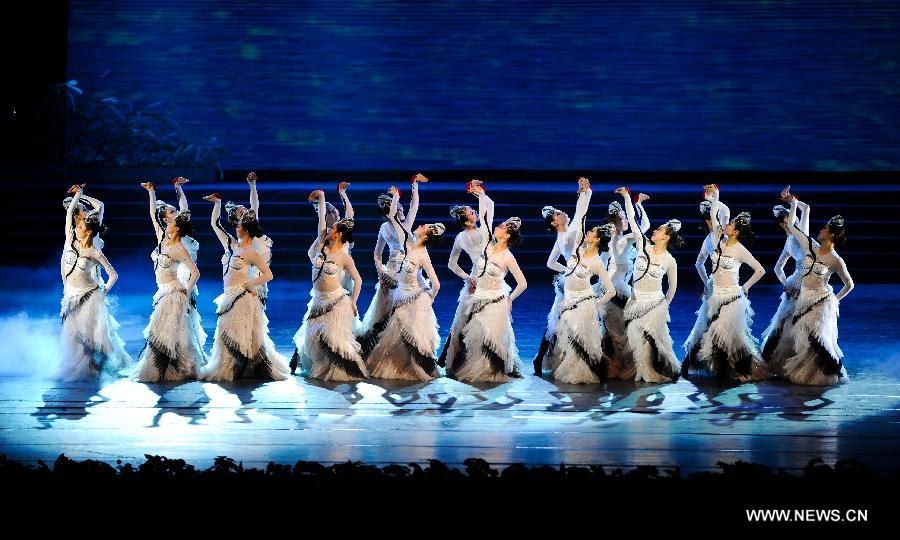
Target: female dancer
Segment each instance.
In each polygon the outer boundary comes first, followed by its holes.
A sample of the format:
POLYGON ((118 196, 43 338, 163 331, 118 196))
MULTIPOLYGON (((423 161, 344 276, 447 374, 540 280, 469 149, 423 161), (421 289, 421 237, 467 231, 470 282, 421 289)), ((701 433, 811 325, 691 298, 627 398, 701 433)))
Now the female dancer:
POLYGON ((556 334, 555 329, 559 316, 561 306, 564 300, 564 290, 563 283, 568 269, 558 262, 561 255, 566 262, 571 259, 576 242, 576 238, 579 233, 578 228, 586 215, 587 209, 586 201, 590 199, 589 187, 586 192, 582 187, 588 183, 587 178, 581 177, 578 181, 578 198, 574 220, 574 226, 569 227, 570 221, 566 213, 551 206, 545 206, 542 210, 542 215, 551 231, 556 231, 556 239, 552 250, 547 262, 547 266, 558 273, 553 280, 555 292, 554 302, 548 315, 546 327, 539 348, 538 352, 533 361, 534 374, 540 375, 542 371, 542 364, 546 362, 546 356, 554 346, 553 339, 556 334))
MULTIPOLYGON (((785 332, 786 327, 795 314, 796 303, 800 293, 800 283, 805 272, 802 263, 806 253, 805 248, 794 237, 791 231, 792 227, 787 221, 789 209, 777 204, 773 209, 776 222, 788 236, 774 269, 776 275, 783 286, 783 290, 778 308, 762 338, 762 359, 767 362, 780 362, 794 354, 790 331, 785 332), (789 258, 794 258, 794 271, 789 277, 785 275, 784 268, 789 258)), ((798 226, 804 234, 809 235, 809 207, 798 199, 798 209, 802 210, 802 215, 798 226)), ((790 185, 782 191, 782 200, 789 201, 790 185)))
MULTIPOLYGON (((190 329, 194 338, 199 344, 200 350, 205 350, 207 335, 202 326, 202 320, 196 307, 199 296, 197 280, 193 280, 193 287, 186 287, 192 280, 192 274, 189 265, 180 263, 177 267, 178 278, 189 292, 189 303, 190 329)), ((157 199, 157 221, 164 230, 175 223, 177 217, 184 213, 190 220, 189 206, 182 186, 190 180, 183 177, 178 177, 172 180, 178 198, 178 209, 157 199)), ((191 235, 181 234, 181 242, 195 265, 198 258, 199 244, 191 235)), ((163 237, 157 234, 158 249, 162 246, 163 237)), ((207 358, 204 352, 203 363, 207 358)))
MULTIPOLYGON (((451 215, 463 229, 455 238, 447 267, 465 281, 458 297, 458 304, 449 335, 438 361, 439 367, 445 367, 448 357, 452 359, 462 350, 460 341, 463 327, 466 321, 465 311, 466 301, 471 291, 474 291, 477 280, 462 270, 458 263, 460 251, 465 251, 474 265, 482 255, 483 247, 488 240, 489 231, 493 221, 494 203, 486 194, 481 181, 473 178, 467 185, 467 192, 478 198, 478 214, 469 206, 453 206, 450 210, 451 215), (482 186, 480 190, 473 190, 475 186, 482 186)), ((505 281, 500 284, 505 288, 504 292, 509 294, 509 288, 505 281)))
POLYGON ((88 379, 100 374, 114 375, 133 361, 124 349, 124 343, 117 333, 119 325, 110 312, 107 296, 119 276, 95 242, 96 236, 105 230, 98 210, 91 210, 80 220, 75 221, 75 210, 79 207, 84 185, 73 185, 68 192, 73 195, 67 210, 65 224, 65 241, 61 262, 61 276, 64 286, 64 293, 61 304, 62 329, 61 333, 62 351, 61 363, 54 377, 58 380, 71 381, 88 379), (103 267, 109 279, 105 285, 100 283, 98 265, 103 267))
POLYGON ((256 287, 274 278, 264 257, 253 248, 253 239, 262 237, 262 231, 253 210, 243 212, 235 228, 235 237, 228 234, 219 222, 222 201, 217 193, 203 198, 214 203, 211 219, 212 226, 225 251, 222 258, 224 293, 215 299, 218 317, 213 347, 209 362, 203 370, 202 379, 214 381, 229 381, 243 377, 254 377, 262 379, 283 380, 289 377, 288 361, 276 349, 268 334, 268 321, 256 287), (258 267, 259 277, 250 279, 251 267, 258 267))
POLYGON ((803 272, 800 294, 796 303, 795 314, 790 321, 790 329, 796 354, 782 361, 774 359, 771 365, 776 373, 796 384, 815 385, 829 385, 847 381, 848 377, 842 361, 843 354, 837 342, 838 336, 837 321, 839 314, 839 303, 855 286, 842 258, 834 250, 835 245, 842 245, 846 239, 846 230, 843 217, 838 215, 831 218, 819 232, 817 241, 802 232, 796 225, 797 199, 791 195, 791 208, 787 219, 795 239, 805 246, 806 254, 802 261, 803 272), (844 285, 836 295, 828 283, 833 273, 837 273, 844 285))
MULTIPOLYGON (((686 355, 681 373, 686 376, 690 373, 711 374, 721 379, 735 379, 743 382, 766 379, 768 371, 761 359, 757 340, 751 333, 753 311, 747 295, 750 288, 765 274, 765 270, 743 244, 750 244, 755 236, 751 228, 751 215, 742 211, 723 230, 713 227, 714 250, 710 256, 713 268, 711 273, 712 291, 708 299, 697 313, 695 325, 684 345, 686 355), (747 264, 755 271, 742 287, 739 283, 739 270, 742 264, 747 264)), ((714 184, 705 186, 711 197, 710 215, 717 215, 719 188, 714 184)))
POLYGON ((378 343, 365 361, 373 378, 425 381, 439 377, 436 354, 440 341, 437 320, 432 307, 434 298, 441 288, 426 248, 438 242, 446 227, 441 223, 420 225, 412 233, 403 228, 399 221, 393 219, 397 211, 399 192, 393 185, 390 189, 392 201, 388 217, 399 237, 403 238, 405 255, 400 259, 397 269, 398 286, 392 290, 392 310, 388 318, 388 323, 378 343), (430 291, 423 288, 421 275, 424 269, 431 283, 430 291))
POLYGON ((368 378, 368 372, 361 355, 361 348, 354 335, 352 322, 358 317, 357 300, 361 290, 361 279, 353 260, 343 249, 343 245, 352 241, 354 222, 350 217, 339 220, 329 229, 326 224, 326 205, 324 191, 318 190, 310 194, 310 200, 318 202, 318 239, 309 250, 308 256, 312 266, 312 297, 300 328, 293 336, 303 376, 328 381, 348 381, 368 378), (340 279, 342 270, 350 275, 354 284, 352 296, 341 286, 340 279))
MULTIPOLYGON (((705 229, 708 233, 701 246, 695 265, 698 274, 704 287, 704 292, 701 299, 705 302, 712 291, 712 283, 709 278, 706 268, 706 262, 714 251, 716 247, 716 243, 714 239, 714 231, 722 231, 726 224, 730 223, 730 209, 719 200, 718 209, 714 219, 711 212, 711 202, 708 198, 701 202, 699 207, 701 215, 704 219, 705 225, 705 229)), ((704 191, 704 197, 708 196, 704 191)))
POLYGON ((199 270, 181 240, 193 234, 190 212, 181 211, 167 224, 163 217, 167 205, 156 199, 155 186, 151 183, 141 183, 142 187, 148 191, 151 217, 158 244, 151 254, 158 289, 153 299, 153 312, 144 333, 146 343, 134 372, 134 379, 144 382, 158 382, 196 378, 206 359, 202 345, 192 331, 193 323, 192 314, 197 312, 191 305, 189 296, 199 278, 199 270), (179 270, 183 265, 189 278, 186 284, 179 279, 179 270))
MULTIPOLYGON (((600 308, 614 296, 615 289, 600 257, 600 252, 608 250, 609 241, 615 233, 615 226, 608 222, 604 227, 595 227, 585 233, 585 221, 583 216, 581 221, 575 225, 577 233, 574 255, 567 260, 567 271, 564 275, 564 299, 561 304, 558 322, 555 326, 554 346, 547 359, 547 367, 552 371, 554 379, 564 383, 579 384, 598 383, 607 378, 608 362, 603 356, 601 331, 599 326, 600 308), (599 300, 590 281, 593 276, 598 276, 605 294, 599 300)), ((586 198, 585 205, 589 203, 591 191, 586 179, 580 189, 579 204, 586 198)))
MULTIPOLYGON (((515 378, 521 378, 520 360, 511 321, 512 303, 527 287, 526 280, 509 248, 517 246, 521 241, 521 220, 517 217, 511 217, 495 228, 492 237, 483 244, 481 255, 470 276, 476 279, 475 289, 467 299, 464 311, 466 319, 459 338, 451 335, 449 339, 461 339, 461 349, 452 358, 448 352, 447 374, 458 380, 468 382, 505 382, 515 378), (508 296, 502 285, 507 272, 512 273, 516 281, 516 288, 508 296)), ((483 195, 483 187, 473 185, 472 190, 483 195)))
MULTIPOLYGON (((263 258, 267 266, 271 266, 273 241, 268 236, 261 234, 260 236, 251 238, 252 246, 263 258)), ((256 173, 252 171, 247 175, 246 180, 250 186, 250 210, 254 212, 254 221, 258 222, 260 214, 260 206, 256 183, 258 179, 256 173)), ((231 226, 236 228, 247 211, 246 207, 229 202, 224 205, 231 226)), ((257 296, 265 309, 268 295, 268 281, 263 281, 256 289, 257 296)), ((260 269, 254 266, 250 268, 249 278, 254 280, 260 276, 260 269)))
POLYGON ((610 243, 610 256, 608 269, 617 294, 603 307, 604 340, 603 351, 610 361, 608 374, 610 378, 629 380, 634 378, 635 373, 628 346, 625 321, 625 309, 627 301, 632 295, 632 281, 636 254, 636 238, 649 230, 650 224, 648 216, 642 205, 643 201, 648 200, 648 195, 639 192, 635 201, 639 214, 640 228, 631 228, 621 204, 617 200, 608 205, 608 220, 616 226, 616 234, 610 243))
POLYGON ((399 205, 393 218, 388 218, 393 197, 390 193, 384 193, 378 196, 378 206, 385 220, 379 230, 374 253, 375 264, 378 277, 375 294, 364 316, 358 338, 362 348, 363 358, 367 358, 376 345, 388 323, 391 307, 391 290, 397 287, 396 264, 402 256, 404 247, 391 222, 399 220, 405 230, 411 230, 417 214, 419 204, 418 183, 429 181, 420 173, 412 178, 412 191, 409 214, 404 216, 403 208, 399 205), (382 265, 382 253, 386 244, 389 250, 389 257, 386 264, 382 265))
MULTIPOLYGON (((633 235, 638 254, 633 266, 634 272, 631 295, 628 299, 624 312, 627 343, 627 350, 631 352, 631 362, 624 363, 623 371, 634 369, 634 380, 655 383, 675 381, 679 375, 679 365, 673 349, 673 343, 668 330, 669 307, 677 289, 677 265, 675 259, 668 251, 668 246, 679 247, 684 243, 678 233, 681 227, 680 221, 672 219, 654 230, 649 242, 641 232, 633 235), (665 275, 668 282, 668 287, 665 296, 662 291, 662 279, 665 275)), ((628 188, 622 187, 614 191, 622 196, 628 222, 633 232, 639 230, 635 218, 635 211, 628 188)))

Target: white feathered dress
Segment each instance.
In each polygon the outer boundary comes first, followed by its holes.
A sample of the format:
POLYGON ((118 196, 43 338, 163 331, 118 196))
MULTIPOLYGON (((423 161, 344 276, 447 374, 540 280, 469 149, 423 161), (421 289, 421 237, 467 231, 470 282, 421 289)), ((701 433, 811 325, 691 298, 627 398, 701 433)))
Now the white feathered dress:
POLYGON ((600 319, 600 308, 615 294, 612 282, 607 274, 600 256, 595 255, 587 258, 570 258, 567 263, 568 270, 564 279, 564 299, 562 303, 553 341, 554 345, 545 362, 545 367, 551 371, 554 379, 560 382, 572 384, 600 383, 608 377, 609 362, 602 349, 603 338, 600 319), (593 276, 599 276, 602 283, 599 289, 604 291, 605 295, 602 299, 597 297, 597 289, 591 285, 590 281, 593 276))
POLYGON ((683 346, 685 353, 685 374, 713 375, 720 379, 737 380, 743 382, 766 379, 770 374, 761 358, 758 341, 751 332, 754 313, 744 288, 749 289, 765 272, 760 264, 739 241, 729 246, 723 238, 710 255, 713 267, 711 275, 712 293, 704 299, 700 309, 696 312, 697 318, 693 329, 683 346), (742 264, 749 264, 756 272, 743 286, 739 285, 739 270, 742 264))
POLYGON ((62 381, 92 380, 102 374, 116 376, 120 370, 129 366, 134 362, 124 348, 124 342, 118 335, 119 324, 112 315, 104 286, 99 281, 99 267, 103 266, 108 275, 116 275, 114 270, 96 244, 88 248, 83 248, 75 237, 72 217, 80 196, 80 192, 71 200, 67 211, 65 231, 66 244, 61 257, 61 275, 64 286, 60 315, 62 323, 61 334, 61 361, 53 378, 62 381))
POLYGON ((179 278, 179 270, 190 255, 181 241, 172 246, 159 246, 151 253, 158 289, 153 298, 153 310, 150 320, 143 333, 146 341, 133 374, 135 380, 143 382, 157 382, 195 379, 206 362, 206 355, 195 329, 195 318, 199 319, 186 286, 179 278))

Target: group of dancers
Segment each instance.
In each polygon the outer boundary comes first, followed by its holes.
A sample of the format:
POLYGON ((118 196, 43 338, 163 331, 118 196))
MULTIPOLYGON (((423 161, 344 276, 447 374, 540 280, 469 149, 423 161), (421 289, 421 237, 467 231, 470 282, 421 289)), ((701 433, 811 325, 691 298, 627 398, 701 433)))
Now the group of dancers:
MULTIPOLYGON (((302 376, 329 381, 351 381, 371 378, 428 381, 444 375, 465 382, 504 382, 524 376, 511 321, 514 302, 528 285, 512 251, 521 241, 522 220, 511 216, 494 227, 494 203, 480 180, 470 180, 465 191, 477 199, 477 211, 468 205, 451 206, 450 215, 461 229, 453 243, 448 268, 463 280, 450 333, 442 351, 433 302, 441 287, 427 248, 440 241, 447 229, 442 223, 416 224, 420 185, 429 181, 421 173, 412 178, 408 213, 400 203, 401 191, 393 186, 377 198, 383 219, 373 256, 378 277, 374 297, 361 320, 357 304, 363 283, 352 256, 354 216, 345 181, 337 186, 344 210, 343 216, 320 189, 309 195, 318 215, 316 236, 307 253, 311 266, 311 298, 294 339, 295 350, 291 360, 279 353, 269 337, 266 307, 273 243, 261 230, 256 173, 249 173, 250 205, 225 204, 227 227, 222 224, 222 200, 218 193, 203 198, 212 202, 211 225, 222 246, 223 293, 215 299, 217 322, 210 354, 197 309, 198 248, 181 176, 173 180, 179 208, 158 199, 155 184, 145 182, 156 245, 151 254, 157 286, 143 348, 135 366, 125 350, 107 299, 118 275, 103 253, 103 202, 84 194, 84 185, 73 185, 66 201, 65 244, 61 261, 64 295, 61 308, 63 356, 57 379, 80 380, 130 369, 131 378, 145 382, 188 380, 229 381, 245 377, 284 381, 298 370, 302 376), (463 251, 473 264, 467 274, 458 262, 463 251), (516 288, 507 285, 506 274, 512 274, 516 288)), ((837 333, 838 303, 853 289, 853 281, 835 247, 846 241, 844 218, 833 216, 813 239, 809 231, 810 208, 785 188, 773 215, 787 237, 774 272, 784 287, 780 304, 760 343, 751 332, 753 312, 747 292, 766 272, 749 250, 754 236, 749 212, 732 217, 715 184, 705 186, 700 209, 708 230, 695 266, 705 286, 697 318, 680 362, 668 329, 669 308, 677 289, 677 264, 670 250, 683 246, 680 220, 670 219, 652 231, 644 203, 650 196, 619 187, 600 225, 587 226, 593 192, 587 178, 578 179, 575 216, 547 205, 541 213, 556 237, 547 265, 555 272, 555 297, 532 369, 566 384, 589 384, 611 379, 664 383, 683 377, 706 376, 742 382, 779 377, 797 384, 828 385, 848 380, 837 333), (835 295, 828 281, 834 272, 842 279, 843 288, 835 295), (741 284, 738 271, 746 263, 754 274, 741 284), (783 271, 790 257, 795 269, 789 277, 783 271)))

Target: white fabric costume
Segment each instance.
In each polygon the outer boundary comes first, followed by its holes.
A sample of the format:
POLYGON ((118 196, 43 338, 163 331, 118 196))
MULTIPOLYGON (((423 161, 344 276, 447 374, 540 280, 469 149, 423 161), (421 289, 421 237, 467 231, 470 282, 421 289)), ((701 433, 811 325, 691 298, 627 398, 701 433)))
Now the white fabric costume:
MULTIPOLYGON (((73 381, 90 379, 100 374, 114 375, 133 362, 124 348, 124 343, 118 334, 119 324, 111 314, 106 291, 117 281, 117 275, 95 240, 91 247, 84 248, 76 237, 72 218, 82 195, 80 190, 69 202, 65 220, 65 243, 61 259, 61 276, 64 286, 60 315, 62 320, 61 339, 62 358, 54 379, 65 381, 73 381), (102 265, 109 278, 109 283, 104 286, 99 278, 99 269, 102 265)), ((89 217, 100 221, 99 210, 96 214, 89 217)))
POLYGON ((202 379, 216 381, 229 381, 244 377, 279 380, 287 379, 290 372, 287 359, 277 351, 268 334, 268 320, 260 297, 252 292, 257 286, 271 278, 271 272, 263 256, 251 246, 241 247, 237 240, 223 230, 219 222, 222 201, 215 200, 211 221, 214 231, 225 249, 222 259, 224 292, 214 300, 218 316, 213 347, 209 362, 202 372, 202 379), (249 278, 250 271, 255 265, 260 270, 256 279, 249 278))

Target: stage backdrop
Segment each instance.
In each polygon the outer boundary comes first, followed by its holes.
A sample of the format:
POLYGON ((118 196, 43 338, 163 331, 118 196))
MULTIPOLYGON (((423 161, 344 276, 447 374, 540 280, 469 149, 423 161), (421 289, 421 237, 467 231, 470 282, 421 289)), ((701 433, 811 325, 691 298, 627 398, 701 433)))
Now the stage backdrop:
POLYGON ((162 116, 184 138, 198 141, 185 151, 198 153, 203 145, 222 145, 216 157, 224 168, 336 169, 451 169, 458 168, 703 170, 718 169, 789 170, 896 170, 900 165, 900 62, 900 4, 890 1, 541 2, 473 1, 294 1, 70 0, 68 72, 88 98, 114 97, 122 110, 162 116))

